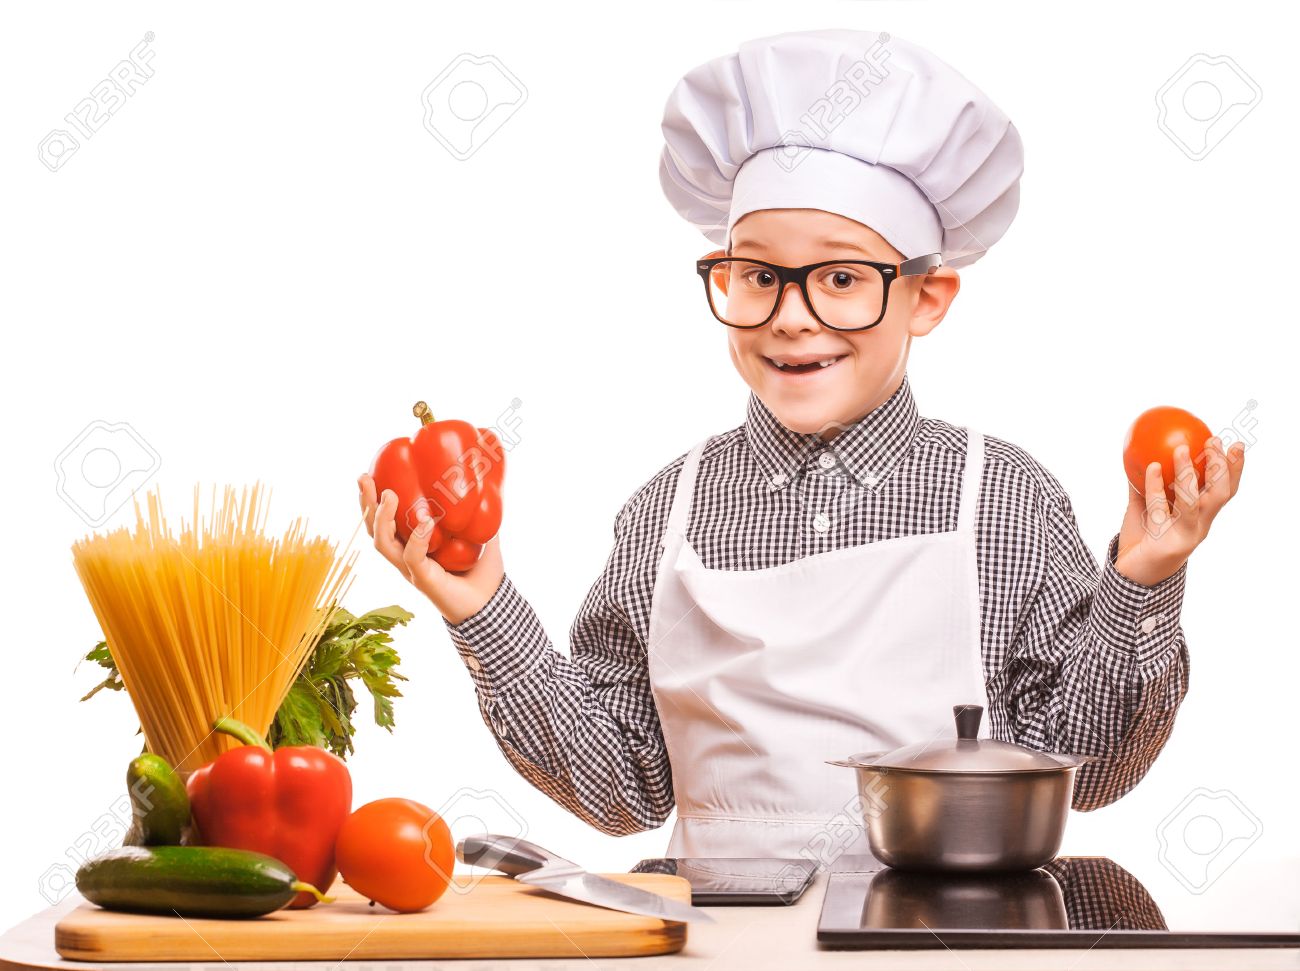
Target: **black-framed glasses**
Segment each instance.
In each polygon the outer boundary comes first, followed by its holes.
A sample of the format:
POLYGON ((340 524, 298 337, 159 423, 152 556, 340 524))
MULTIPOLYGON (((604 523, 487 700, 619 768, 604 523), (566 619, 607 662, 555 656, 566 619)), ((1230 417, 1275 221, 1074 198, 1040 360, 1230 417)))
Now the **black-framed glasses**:
POLYGON ((943 264, 941 254, 930 254, 895 264, 861 260, 829 260, 798 267, 789 267, 757 259, 729 257, 705 258, 696 262, 714 317, 730 327, 752 329, 769 323, 777 312, 782 296, 790 284, 797 285, 810 312, 825 328, 842 331, 862 331, 878 325, 886 313, 890 284, 900 277, 928 274, 943 264))

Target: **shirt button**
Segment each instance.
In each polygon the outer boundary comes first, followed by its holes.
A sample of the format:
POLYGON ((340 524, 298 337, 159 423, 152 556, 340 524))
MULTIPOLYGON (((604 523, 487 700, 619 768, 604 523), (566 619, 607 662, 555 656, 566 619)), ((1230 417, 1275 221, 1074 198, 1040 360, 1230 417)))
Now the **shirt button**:
POLYGON ((863 481, 866 485, 871 486, 877 485, 878 477, 874 475, 863 475, 863 481))
POLYGON ((831 527, 831 520, 825 513, 819 513, 814 516, 812 523, 814 530, 820 533, 825 533, 829 531, 831 527))
POLYGON ((772 486, 777 488, 781 488, 787 483, 788 479, 787 474, 779 473, 772 477, 770 481, 772 486))
POLYGON ((836 459, 834 454, 830 452, 822 452, 818 458, 818 465, 824 470, 829 470, 835 467, 836 463, 836 459))
POLYGON ((466 660, 466 664, 472 671, 477 672, 481 671, 481 662, 475 657, 471 655, 466 660))
POLYGON ((1141 622, 1140 627, 1143 633, 1149 634, 1157 627, 1157 619, 1154 617, 1148 617, 1141 622))

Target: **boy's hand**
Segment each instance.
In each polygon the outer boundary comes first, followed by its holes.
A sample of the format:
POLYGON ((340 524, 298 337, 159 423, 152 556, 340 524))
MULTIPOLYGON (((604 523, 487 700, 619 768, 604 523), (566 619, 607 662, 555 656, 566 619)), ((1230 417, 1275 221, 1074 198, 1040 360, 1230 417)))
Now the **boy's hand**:
POLYGON ((371 475, 363 474, 358 479, 360 502, 367 529, 374 540, 374 545, 414 586, 428 597, 450 623, 456 624, 476 613, 495 593, 505 573, 497 536, 486 544, 479 560, 465 573, 450 573, 427 555, 431 521, 422 509, 420 522, 404 546, 397 537, 395 518, 398 500, 394 492, 387 490, 377 499, 375 483, 371 475))
POLYGON ((1175 452, 1175 505, 1170 509, 1159 462, 1150 463, 1146 471, 1145 496, 1129 486, 1130 499, 1120 534, 1115 566, 1120 573, 1138 583, 1153 586, 1177 572, 1192 552, 1205 538, 1215 516, 1237 492, 1244 464, 1245 444, 1238 442, 1225 455, 1220 438, 1214 436, 1206 444, 1205 486, 1198 492, 1198 482, 1188 446, 1179 446, 1175 452))

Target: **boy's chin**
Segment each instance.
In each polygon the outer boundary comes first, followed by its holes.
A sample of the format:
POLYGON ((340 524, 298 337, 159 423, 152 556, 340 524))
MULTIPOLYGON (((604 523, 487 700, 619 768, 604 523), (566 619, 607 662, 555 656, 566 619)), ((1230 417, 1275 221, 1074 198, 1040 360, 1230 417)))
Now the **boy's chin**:
POLYGON ((798 434, 822 434, 828 431, 838 431, 848 423, 824 402, 797 403, 781 401, 766 401, 767 406, 784 427, 798 434))

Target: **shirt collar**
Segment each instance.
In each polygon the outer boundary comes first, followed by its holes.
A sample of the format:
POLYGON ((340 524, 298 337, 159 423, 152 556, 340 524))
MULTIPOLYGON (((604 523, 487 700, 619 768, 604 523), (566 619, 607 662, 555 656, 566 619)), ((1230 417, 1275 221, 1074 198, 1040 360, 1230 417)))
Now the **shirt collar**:
POLYGON ((865 416, 842 430, 830 442, 822 441, 818 435, 797 433, 785 427, 756 395, 751 392, 747 408, 745 434, 760 470, 774 487, 780 488, 809 468, 818 468, 823 452, 834 456, 836 463, 860 484, 873 490, 886 479, 914 442, 920 425, 920 419, 906 372, 900 386, 890 398, 865 416))

